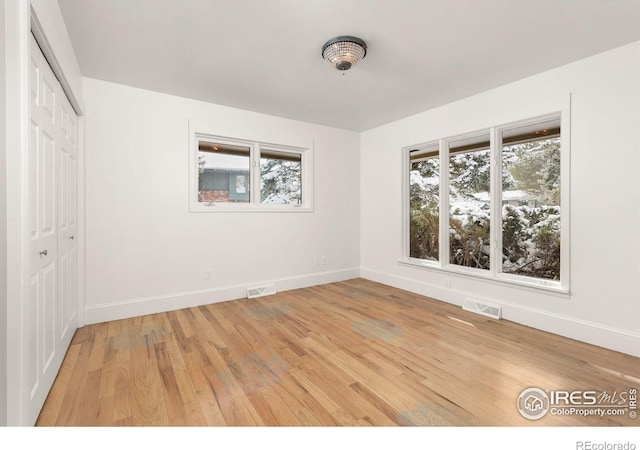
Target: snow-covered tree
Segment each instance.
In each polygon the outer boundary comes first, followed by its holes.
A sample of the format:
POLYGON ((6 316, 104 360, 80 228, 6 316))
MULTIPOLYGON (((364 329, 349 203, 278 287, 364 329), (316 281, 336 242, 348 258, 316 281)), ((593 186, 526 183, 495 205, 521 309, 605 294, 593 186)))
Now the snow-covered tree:
POLYGON ((414 258, 438 260, 439 256, 439 161, 436 157, 412 163, 410 175, 409 199, 410 203, 410 256, 414 258))
POLYGON ((559 205, 560 171, 560 137, 507 146, 503 150, 503 159, 505 167, 514 180, 515 189, 526 191, 548 205, 559 205))
POLYGON ((559 279, 560 273, 560 138, 551 138, 510 146, 503 149, 503 160, 507 170, 513 178, 515 189, 526 192, 530 195, 529 204, 516 206, 510 205, 503 205, 503 272, 555 280, 559 279))
MULTIPOLYGON (((549 138, 531 142, 511 145, 503 147, 502 164, 502 185, 503 197, 502 218, 503 256, 502 265, 503 272, 548 279, 559 279, 560 267, 560 138, 549 138)), ((477 268, 490 269, 490 153, 487 149, 454 154, 449 157, 449 243, 450 263, 477 268)), ((439 191, 440 169, 437 157, 412 163, 410 174, 410 257, 424 259, 439 259, 439 215, 443 208, 440 204, 439 191)))
POLYGON ((261 160, 261 198, 263 203, 292 204, 296 204, 301 202, 301 163, 298 161, 293 161, 269 158, 261 160))
POLYGON ((489 149, 485 149, 451 155, 449 165, 449 175, 450 179, 449 194, 450 211, 449 220, 449 253, 450 263, 473 268, 490 269, 490 204, 486 195, 489 191, 491 182, 490 171, 490 153, 489 149))

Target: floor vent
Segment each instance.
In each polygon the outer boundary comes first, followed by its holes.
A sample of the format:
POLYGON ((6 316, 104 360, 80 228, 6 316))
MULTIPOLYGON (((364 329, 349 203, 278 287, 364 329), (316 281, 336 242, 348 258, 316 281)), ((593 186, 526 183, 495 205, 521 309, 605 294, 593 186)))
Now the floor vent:
POLYGON ((252 298, 260 297, 270 295, 276 294, 276 288, 274 284, 267 284, 269 285, 257 286, 247 288, 247 298, 251 299, 252 298))
POLYGON ((501 317, 502 309, 500 305, 493 304, 482 300, 467 297, 464 301, 462 307, 464 310, 472 312, 496 319, 500 319, 501 317))

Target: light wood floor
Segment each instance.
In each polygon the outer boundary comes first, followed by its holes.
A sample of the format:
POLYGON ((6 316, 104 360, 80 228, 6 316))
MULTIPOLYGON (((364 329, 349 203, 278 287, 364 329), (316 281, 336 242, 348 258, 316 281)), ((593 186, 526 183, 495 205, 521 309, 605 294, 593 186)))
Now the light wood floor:
POLYGON ((245 299, 87 326, 77 331, 36 425, 109 426, 179 426, 419 426, 640 425, 640 419, 617 417, 546 416, 538 421, 528 421, 516 409, 516 400, 524 388, 607 391, 611 393, 640 387, 640 359, 524 327, 504 320, 497 321, 464 311, 460 308, 362 279, 355 279, 250 300, 245 299))

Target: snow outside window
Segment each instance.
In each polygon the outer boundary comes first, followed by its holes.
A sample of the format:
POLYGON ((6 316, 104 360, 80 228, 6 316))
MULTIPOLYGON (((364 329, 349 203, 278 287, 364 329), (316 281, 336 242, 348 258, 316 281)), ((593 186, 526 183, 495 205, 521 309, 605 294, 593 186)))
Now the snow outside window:
POLYGON ((260 180, 261 202, 267 204, 286 204, 297 205, 301 204, 302 198, 302 154, 294 152, 286 152, 274 150, 262 149, 260 156, 260 180))
POLYGON ((501 198, 502 218, 502 273, 519 275, 534 278, 559 281, 561 269, 561 223, 562 219, 560 171, 562 150, 559 118, 545 123, 537 123, 532 130, 531 126, 514 128, 502 131, 502 194, 501 198))
POLYGON ((429 143, 404 149, 404 247, 401 263, 442 270, 499 281, 568 292, 568 207, 568 180, 569 134, 562 126, 569 119, 559 112, 549 115, 491 128, 464 135, 450 137, 429 143))
POLYGON ((439 236, 440 186, 440 174, 439 149, 437 143, 426 147, 410 151, 410 184, 409 188, 410 220, 409 241, 410 257, 424 260, 439 261, 439 252, 440 240, 439 236))
POLYGON ((448 186, 449 208, 449 263, 461 266, 486 270, 490 270, 491 256, 490 245, 491 211, 490 190, 491 180, 490 176, 491 170, 490 137, 488 131, 477 136, 449 141, 449 182, 448 186))

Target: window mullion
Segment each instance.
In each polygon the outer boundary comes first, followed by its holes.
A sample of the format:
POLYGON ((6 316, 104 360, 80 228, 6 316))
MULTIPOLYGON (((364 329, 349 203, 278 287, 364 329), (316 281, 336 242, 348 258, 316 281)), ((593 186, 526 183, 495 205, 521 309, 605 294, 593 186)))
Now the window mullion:
POLYGON ((491 190, 489 197, 490 201, 490 254, 492 255, 490 265, 490 271, 494 277, 501 272, 502 262, 502 199, 502 154, 501 131, 497 128, 493 127, 490 132, 491 164, 490 170, 491 176, 490 184, 491 190))
POLYGON ((402 172, 401 176, 403 189, 403 199, 401 211, 402 216, 401 220, 402 226, 402 231, 401 254, 403 258, 407 259, 411 256, 410 249, 410 219, 411 209, 409 205, 410 199, 410 173, 411 167, 410 154, 410 150, 407 149, 402 152, 402 172))
POLYGON ((251 190, 251 204, 261 204, 262 199, 261 199, 260 176, 260 157, 261 149, 260 144, 254 144, 251 148, 251 165, 250 170, 251 190))
POLYGON ((449 265, 450 257, 450 249, 449 238, 450 238, 449 225, 449 142, 443 139, 439 140, 440 156, 440 188, 439 192, 440 196, 439 225, 440 234, 439 239, 440 245, 439 250, 440 258, 440 266, 445 267, 449 265))

